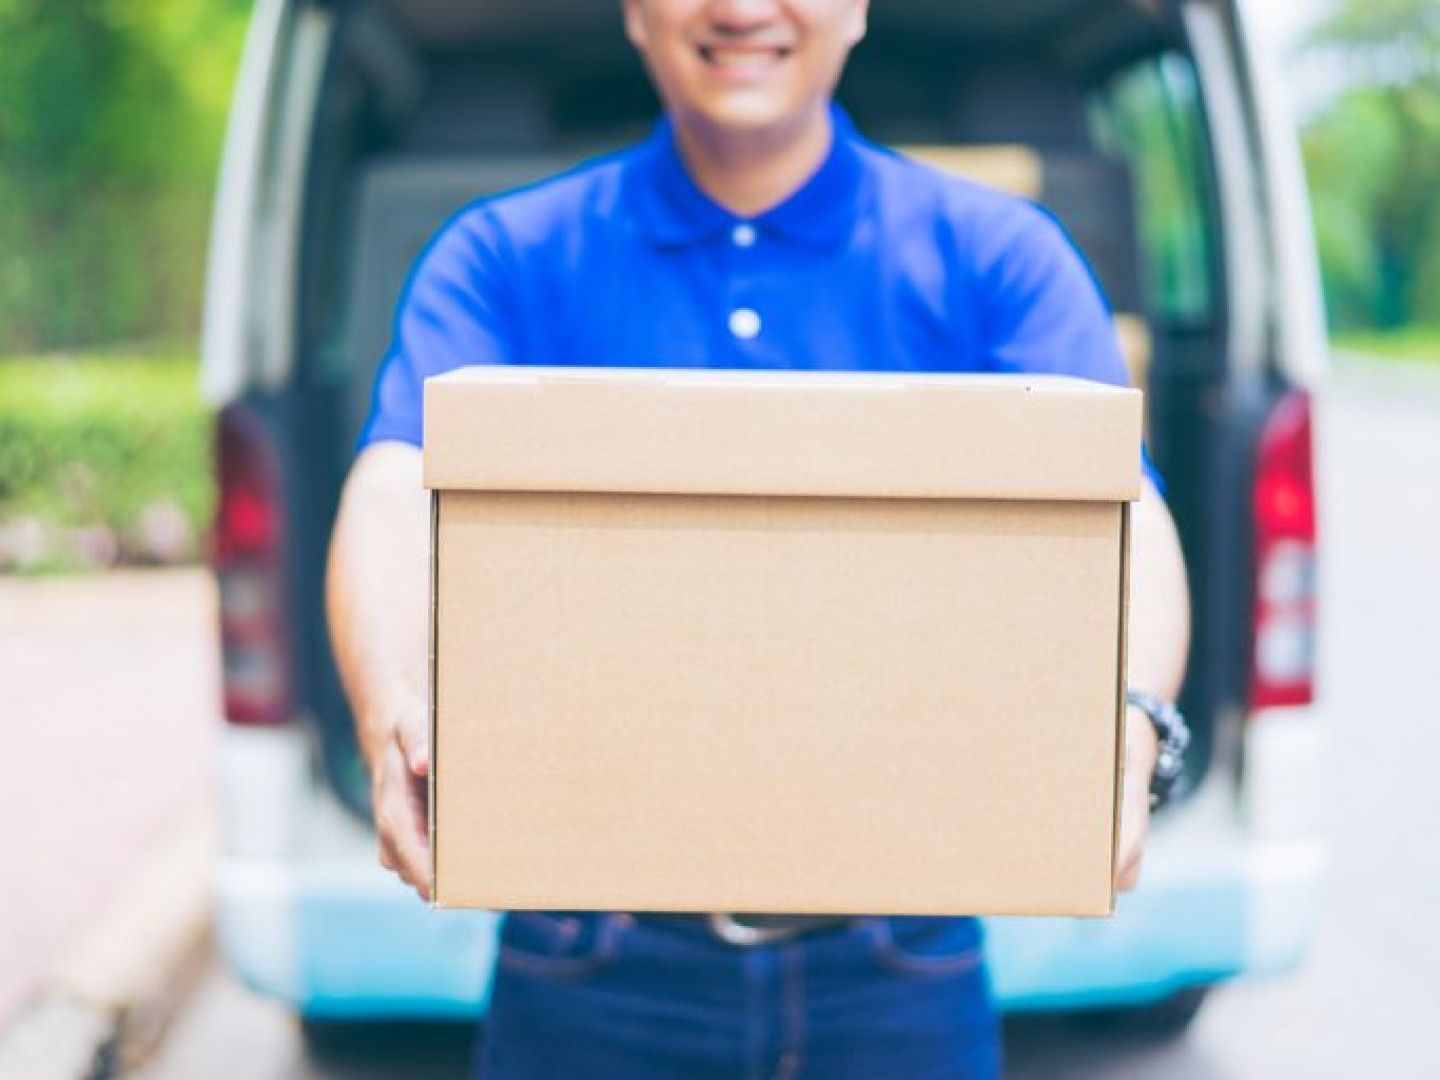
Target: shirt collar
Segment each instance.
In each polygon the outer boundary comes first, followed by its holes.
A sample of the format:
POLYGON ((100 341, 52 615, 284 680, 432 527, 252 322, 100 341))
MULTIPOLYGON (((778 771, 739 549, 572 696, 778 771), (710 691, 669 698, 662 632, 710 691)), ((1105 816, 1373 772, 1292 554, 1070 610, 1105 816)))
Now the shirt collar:
POLYGON ((778 205, 751 219, 743 219, 712 200, 691 178, 680 155, 670 119, 663 118, 638 152, 632 182, 636 220, 657 246, 681 246, 698 243, 725 234, 741 221, 748 220, 759 230, 817 246, 830 246, 844 239, 863 207, 867 191, 866 176, 858 144, 861 140, 847 114, 837 105, 831 104, 832 143, 824 161, 805 183, 778 205))

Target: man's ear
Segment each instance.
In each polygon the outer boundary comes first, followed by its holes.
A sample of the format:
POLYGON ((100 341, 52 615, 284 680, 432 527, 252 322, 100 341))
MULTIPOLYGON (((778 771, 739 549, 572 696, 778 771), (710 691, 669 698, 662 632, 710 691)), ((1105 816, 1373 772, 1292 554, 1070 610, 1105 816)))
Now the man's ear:
MULTIPOLYGON (((849 43, 852 47, 860 42, 865 36, 868 26, 868 18, 869 0, 854 0, 851 13, 850 24, 847 35, 849 43)), ((625 0, 628 4, 630 0, 625 0)))
POLYGON ((643 53, 648 43, 644 22, 643 0, 621 0, 624 25, 626 34, 633 46, 643 53))

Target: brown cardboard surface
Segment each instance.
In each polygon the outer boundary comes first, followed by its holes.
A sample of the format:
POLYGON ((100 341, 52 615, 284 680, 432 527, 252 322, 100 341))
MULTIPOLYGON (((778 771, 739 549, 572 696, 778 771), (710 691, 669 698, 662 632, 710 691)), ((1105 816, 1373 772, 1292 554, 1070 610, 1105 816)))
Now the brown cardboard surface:
POLYGON ((432 489, 521 490, 914 497, 919 498, 1129 500, 1139 498, 1140 393, 1057 376, 898 375, 861 372, 696 371, 485 366, 463 369, 426 381, 424 483, 432 489))
MULTIPOLYGON (((428 740, 432 753, 437 745, 437 692, 438 680, 435 676, 438 670, 437 657, 437 637, 436 600, 438 593, 439 515, 440 494, 431 490, 429 497, 430 551, 428 587, 431 605, 427 647, 427 667, 430 674, 427 688, 428 740)), ((436 849, 436 789, 433 783, 427 783, 427 818, 428 840, 432 854, 436 849)), ((432 861, 430 886, 433 898, 435 882, 434 866, 432 861)))
MULTIPOLYGON (((1118 867, 1121 818, 1125 777, 1125 720, 1128 673, 1128 640, 1130 601, 1131 508, 1128 503, 1121 506, 1119 561, 1120 589, 1120 609, 1117 630, 1116 700, 1117 726, 1113 820, 1114 832, 1111 861, 1118 867)), ((1110 913, 1113 913, 1114 898, 1112 894, 1110 913)))
POLYGON ((1043 156, 1034 148, 1020 144, 961 145, 949 144, 915 144, 896 147, 900 153, 944 172, 1013 194, 1032 201, 1040 202, 1044 193, 1045 168, 1043 156))
MULTIPOLYGON (((437 427, 435 380, 427 386, 427 479, 455 480, 458 455, 466 486, 438 491, 435 530, 432 822, 438 904, 514 908, 873 913, 1106 914, 1112 910, 1125 600, 1125 503, 1116 497, 926 497, 873 495, 711 494, 718 451, 777 436, 739 424, 723 437, 717 420, 728 409, 778 419, 750 398, 784 396, 798 418, 823 391, 728 384, 708 420, 716 434, 693 459, 665 466, 664 481, 683 487, 693 463, 703 493, 568 490, 567 483, 605 484, 592 467, 573 482, 558 470, 579 457, 540 451, 544 484, 513 491, 526 459, 519 452, 497 473, 470 457, 489 436, 473 434, 501 411, 449 412, 437 427)), ((1069 429, 1105 445, 1120 425, 1130 440, 1126 465, 1078 485, 1088 491, 1138 491, 1138 426, 1100 400, 1116 390, 1085 394, 1028 382, 1027 397, 1063 396, 1069 429)), ((927 419, 926 439, 966 439, 990 401, 1003 413, 1015 399, 982 385, 948 388, 949 426, 927 419)), ((594 428, 564 433, 541 400, 558 384, 542 382, 504 430, 535 448, 547 437, 584 442, 594 428)), ((794 484, 791 458, 822 460, 805 445, 816 429, 792 422, 789 458, 774 463, 781 486, 794 484)), ((605 458, 630 483, 642 456, 605 458)), ((869 419, 884 428, 914 413, 903 407, 869 419)), ((988 490, 977 465, 956 486, 988 490)), ((1013 430, 997 451, 1038 444, 1013 430)), ((810 471, 805 484, 835 483, 844 473, 810 471)), ((665 390, 704 397, 712 387, 691 385, 665 390)), ((1049 418, 1021 408, 1022 424, 1049 418)))

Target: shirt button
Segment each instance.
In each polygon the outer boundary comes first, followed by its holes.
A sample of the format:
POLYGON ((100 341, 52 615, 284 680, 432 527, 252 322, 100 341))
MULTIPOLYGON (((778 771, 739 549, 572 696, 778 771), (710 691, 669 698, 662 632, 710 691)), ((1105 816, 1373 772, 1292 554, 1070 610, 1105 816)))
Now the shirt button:
POLYGON ((731 235, 733 244, 740 248, 749 248, 755 244, 757 237, 755 227, 747 223, 739 223, 733 229, 731 235))
POLYGON ((730 331, 737 338, 744 340, 753 339, 761 330, 761 319, 757 312, 749 308, 738 308, 731 312, 728 321, 730 331))

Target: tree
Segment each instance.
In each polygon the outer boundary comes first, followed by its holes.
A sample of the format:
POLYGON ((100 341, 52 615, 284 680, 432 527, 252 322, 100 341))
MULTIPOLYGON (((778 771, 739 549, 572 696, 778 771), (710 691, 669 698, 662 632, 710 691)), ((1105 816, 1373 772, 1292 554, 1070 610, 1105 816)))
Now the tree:
POLYGON ((250 5, 248 0, 0 0, 0 322, 0 354, 190 333, 197 322, 208 206, 230 85, 250 5))
POLYGON ((1431 0, 1345 0, 1311 36, 1306 48, 1340 65, 1351 88, 1309 126, 1304 142, 1315 193, 1316 217, 1332 314, 1340 325, 1358 323, 1388 329, 1419 321, 1440 323, 1440 108, 1440 5, 1431 0))

